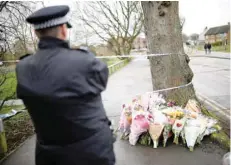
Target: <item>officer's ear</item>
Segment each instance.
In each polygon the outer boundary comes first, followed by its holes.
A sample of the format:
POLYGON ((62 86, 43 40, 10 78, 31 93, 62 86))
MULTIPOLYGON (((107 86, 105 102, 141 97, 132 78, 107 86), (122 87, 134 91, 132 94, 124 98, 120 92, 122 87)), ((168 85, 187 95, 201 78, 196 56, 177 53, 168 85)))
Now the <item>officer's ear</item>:
POLYGON ((66 24, 62 24, 60 27, 61 36, 63 40, 66 40, 67 38, 67 28, 66 24))

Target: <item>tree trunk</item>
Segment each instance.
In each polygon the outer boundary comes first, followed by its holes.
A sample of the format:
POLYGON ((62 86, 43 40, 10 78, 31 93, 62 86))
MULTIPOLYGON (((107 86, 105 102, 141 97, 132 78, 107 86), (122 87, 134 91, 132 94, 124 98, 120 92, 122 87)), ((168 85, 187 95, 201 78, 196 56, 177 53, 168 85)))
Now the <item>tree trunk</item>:
MULTIPOLYGON (((151 68, 152 82, 153 86, 153 90, 163 89, 178 86, 187 84, 191 82, 193 77, 193 73, 188 64, 189 60, 188 56, 184 53, 181 28, 178 10, 178 2, 172 1, 143 1, 141 2, 144 14, 144 24, 146 36, 148 44, 149 54, 162 53, 175 53, 176 55, 153 57, 149 57, 151 68)), ((185 105, 190 98, 195 98, 195 92, 192 84, 187 87, 169 91, 161 93, 169 100, 174 100, 180 105, 185 105)))

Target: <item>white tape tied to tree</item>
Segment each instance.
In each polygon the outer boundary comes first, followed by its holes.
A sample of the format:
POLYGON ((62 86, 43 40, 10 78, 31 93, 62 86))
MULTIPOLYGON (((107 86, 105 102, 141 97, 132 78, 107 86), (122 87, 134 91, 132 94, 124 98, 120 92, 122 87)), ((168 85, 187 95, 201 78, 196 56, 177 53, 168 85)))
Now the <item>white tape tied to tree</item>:
MULTIPOLYGON (((95 57, 101 59, 106 58, 110 58, 108 59, 117 58, 125 58, 140 57, 148 57, 161 56, 165 56, 176 55, 180 55, 185 56, 186 54, 169 53, 168 53, 163 53, 165 54, 147 54, 139 55, 141 54, 133 55, 121 55, 105 56, 97 56, 95 57)), ((2 65, 4 63, 16 63, 20 61, 21 60, 8 60, 4 61, 0 61, 0 65, 2 65)))
MULTIPOLYGON (((97 56, 96 58, 102 59, 105 58, 111 58, 109 59, 116 58, 124 58, 139 57, 147 57, 162 56, 178 55, 182 55, 185 56, 186 54, 169 53, 163 53, 165 54, 152 54, 136 55, 122 55, 106 56, 97 56)), ((192 85, 192 82, 190 82, 187 84, 174 87, 167 88, 163 89, 155 90, 156 91, 146 92, 147 93, 156 93, 166 91, 182 88, 187 87, 190 85, 192 85)), ((0 61, 0 65, 3 65, 3 63, 16 63, 20 61, 21 60, 10 60, 6 61, 0 61)))

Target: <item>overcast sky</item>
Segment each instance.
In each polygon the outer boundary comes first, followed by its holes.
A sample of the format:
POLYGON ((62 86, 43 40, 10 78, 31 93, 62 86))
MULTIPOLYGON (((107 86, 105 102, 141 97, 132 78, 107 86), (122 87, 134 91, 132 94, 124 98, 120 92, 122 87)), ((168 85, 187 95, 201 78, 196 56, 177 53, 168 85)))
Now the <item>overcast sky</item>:
MULTIPOLYGON (((185 17, 186 21, 183 30, 183 32, 189 35, 193 33, 197 33, 200 34, 206 26, 209 28, 211 27, 223 25, 227 24, 230 20, 230 13, 231 9, 230 4, 231 6, 230 0, 180 0, 179 8, 179 12, 181 16, 185 17)), ((56 0, 52 0, 48 1, 44 1, 44 2, 46 6, 55 5, 65 4, 70 6, 71 10, 73 10, 75 6, 76 7, 73 3, 75 1, 68 0, 64 1, 56 0)))
POLYGON ((181 0, 180 3, 179 8, 180 15, 182 15, 186 20, 183 32, 189 35, 193 33, 201 33, 206 26, 208 27, 208 28, 227 24, 230 20, 230 4, 231 6, 230 0, 181 0))

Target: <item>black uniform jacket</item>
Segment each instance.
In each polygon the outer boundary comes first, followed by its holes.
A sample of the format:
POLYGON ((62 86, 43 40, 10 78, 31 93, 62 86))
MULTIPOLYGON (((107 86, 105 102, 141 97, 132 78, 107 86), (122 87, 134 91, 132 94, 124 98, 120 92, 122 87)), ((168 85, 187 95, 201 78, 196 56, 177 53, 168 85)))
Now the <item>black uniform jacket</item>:
POLYGON ((79 49, 75 50, 70 49, 68 43, 62 40, 50 37, 46 37, 41 39, 38 46, 38 50, 36 54, 24 58, 17 64, 16 71, 18 84, 17 85, 17 95, 24 103, 28 110, 34 124, 37 136, 36 155, 36 163, 39 164, 82 165, 88 164, 93 160, 93 164, 108 165, 113 165, 115 160, 113 150, 113 140, 112 133, 109 127, 110 123, 106 116, 101 97, 101 92, 106 88, 108 77, 108 68, 104 63, 95 58, 93 54, 88 51, 79 49))

